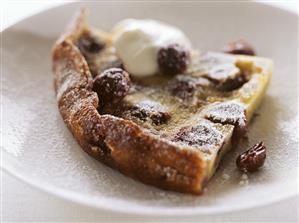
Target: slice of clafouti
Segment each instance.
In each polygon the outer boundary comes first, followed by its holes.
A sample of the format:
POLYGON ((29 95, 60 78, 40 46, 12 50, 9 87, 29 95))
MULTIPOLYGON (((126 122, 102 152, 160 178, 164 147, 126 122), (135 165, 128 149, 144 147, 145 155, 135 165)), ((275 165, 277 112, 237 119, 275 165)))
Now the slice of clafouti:
POLYGON ((233 55, 213 52, 199 53, 194 50, 191 54, 192 63, 184 74, 172 75, 163 75, 163 73, 150 77, 138 78, 132 77, 129 72, 124 71, 122 63, 115 52, 112 42, 113 34, 92 28, 86 22, 85 10, 81 10, 76 16, 68 29, 54 45, 53 54, 53 70, 55 87, 59 109, 64 121, 82 148, 91 156, 129 176, 140 181, 163 189, 200 194, 204 187, 215 171, 223 155, 238 143, 246 133, 248 124, 254 112, 261 102, 271 77, 272 69, 272 60, 253 56, 233 55), (111 74, 124 78, 122 88, 113 87, 116 82, 110 79, 111 74), (102 80, 97 77, 104 72, 110 87, 110 92, 101 86, 102 80))

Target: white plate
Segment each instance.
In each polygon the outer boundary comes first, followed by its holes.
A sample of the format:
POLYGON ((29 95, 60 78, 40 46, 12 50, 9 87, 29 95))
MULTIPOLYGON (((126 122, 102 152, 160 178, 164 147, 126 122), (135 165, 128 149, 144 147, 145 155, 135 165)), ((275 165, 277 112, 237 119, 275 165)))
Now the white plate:
POLYGON ((298 117, 297 34, 297 15, 287 11, 256 3, 226 3, 190 2, 186 3, 146 2, 103 2, 85 4, 90 11, 90 23, 97 27, 107 29, 121 19, 129 17, 158 19, 176 25, 184 30, 196 46, 204 50, 219 50, 227 41, 241 37, 247 39, 256 47, 258 55, 273 58, 275 65, 273 79, 266 97, 250 126, 250 144, 263 140, 268 148, 266 164, 262 170, 249 176, 249 185, 240 185, 241 175, 235 168, 235 156, 246 147, 230 153, 225 157, 218 171, 209 184, 207 193, 203 196, 196 196, 164 191, 137 182, 97 162, 82 151, 65 126, 58 111, 54 94, 51 70, 51 46, 60 33, 64 30, 72 15, 81 3, 76 3, 49 10, 26 19, 3 31, 3 78, 2 82, 3 108, 2 126, 3 132, 2 165, 4 169, 21 179, 41 189, 64 198, 94 207, 128 213, 159 215, 177 215, 212 214, 250 208, 268 204, 294 196, 297 192, 297 179, 298 117), (222 179, 227 173, 230 179, 222 179))

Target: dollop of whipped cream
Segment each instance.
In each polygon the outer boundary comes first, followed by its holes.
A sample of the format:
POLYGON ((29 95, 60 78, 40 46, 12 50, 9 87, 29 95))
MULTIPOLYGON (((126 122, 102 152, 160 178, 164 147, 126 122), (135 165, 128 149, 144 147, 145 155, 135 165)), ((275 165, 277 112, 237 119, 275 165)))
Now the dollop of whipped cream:
POLYGON ((113 43, 115 47, 117 55, 120 57, 126 70, 131 74, 137 77, 144 77, 153 75, 159 73, 158 57, 158 52, 162 47, 166 47, 171 44, 178 44, 190 51, 191 47, 191 42, 182 31, 175 27, 155 20, 147 20, 127 19, 118 23, 113 29, 113 43))

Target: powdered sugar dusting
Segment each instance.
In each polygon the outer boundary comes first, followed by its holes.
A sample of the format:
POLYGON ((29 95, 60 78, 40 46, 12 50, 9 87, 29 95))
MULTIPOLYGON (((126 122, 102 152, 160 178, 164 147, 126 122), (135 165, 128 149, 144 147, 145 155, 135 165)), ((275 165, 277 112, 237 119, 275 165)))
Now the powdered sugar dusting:
POLYGON ((222 133, 213 126, 213 123, 210 122, 205 120, 200 120, 197 125, 190 128, 182 128, 176 135, 174 140, 180 142, 184 143, 190 146, 194 146, 199 147, 206 145, 211 146, 216 146, 221 144, 224 137, 222 133))
POLYGON ((237 124, 237 123, 241 125, 245 125, 245 119, 246 121, 245 112, 245 107, 241 103, 232 101, 226 101, 228 102, 215 103, 210 106, 206 109, 205 116, 206 118, 223 123, 237 124))
MULTIPOLYGON (((296 94, 286 93, 294 96, 287 99, 287 103, 283 104, 283 99, 275 86, 281 86, 282 81, 274 80, 274 88, 264 102, 262 106, 261 114, 250 127, 250 140, 254 143, 262 138, 269 148, 265 165, 261 171, 250 175, 250 187, 238 186, 241 179, 240 173, 236 170, 235 158, 245 146, 228 154, 224 159, 215 175, 208 184, 208 192, 201 196, 196 196, 165 191, 142 184, 127 177, 93 159, 82 151, 66 127, 58 111, 53 86, 53 80, 50 63, 50 53, 53 40, 49 40, 30 34, 9 31, 12 33, 4 35, 3 58, 3 101, 4 105, 3 118, 3 131, 4 147, 3 160, 14 160, 8 164, 28 179, 34 179, 57 188, 72 192, 83 197, 87 201, 92 201, 97 204, 105 202, 105 206, 125 207, 131 210, 149 210, 153 212, 160 210, 194 211, 218 207, 238 206, 240 199, 246 199, 251 198, 249 202, 254 202, 261 194, 265 197, 280 192, 290 185, 295 185, 297 161, 295 158, 297 154, 298 139, 295 134, 297 116, 293 116, 294 111, 289 111, 287 104, 295 104, 296 94), (222 178, 223 168, 230 178, 222 178)), ((284 83, 291 89, 298 89, 294 82, 284 83)), ((284 72, 283 79, 290 78, 291 72, 284 72)))
POLYGON ((290 140, 294 141, 295 142, 299 143, 298 128, 298 124, 299 116, 298 114, 290 120, 284 121, 283 120, 280 124, 280 127, 284 133, 288 135, 290 140))
POLYGON ((243 173, 240 178, 239 185, 243 186, 247 186, 249 183, 249 178, 247 174, 245 173, 243 173))
POLYGON ((222 175, 222 179, 225 180, 229 180, 230 179, 230 175, 226 173, 223 173, 222 175))

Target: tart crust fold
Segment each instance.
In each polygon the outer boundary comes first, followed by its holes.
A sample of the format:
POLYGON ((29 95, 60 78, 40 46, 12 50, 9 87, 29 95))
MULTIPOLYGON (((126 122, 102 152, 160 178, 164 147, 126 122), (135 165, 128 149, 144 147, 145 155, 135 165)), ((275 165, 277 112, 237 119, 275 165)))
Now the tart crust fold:
POLYGON ((85 152, 102 162, 133 178, 141 181, 161 188, 183 192, 200 193, 207 178, 207 171, 206 164, 200 151, 187 147, 181 147, 143 131, 139 126, 132 122, 110 115, 100 115, 97 110, 99 99, 96 93, 92 91, 92 77, 86 61, 75 44, 75 42, 82 32, 87 29, 85 19, 85 12, 83 9, 76 17, 68 30, 55 44, 53 50, 53 64, 54 84, 57 97, 58 105, 59 110, 65 123, 85 152))

